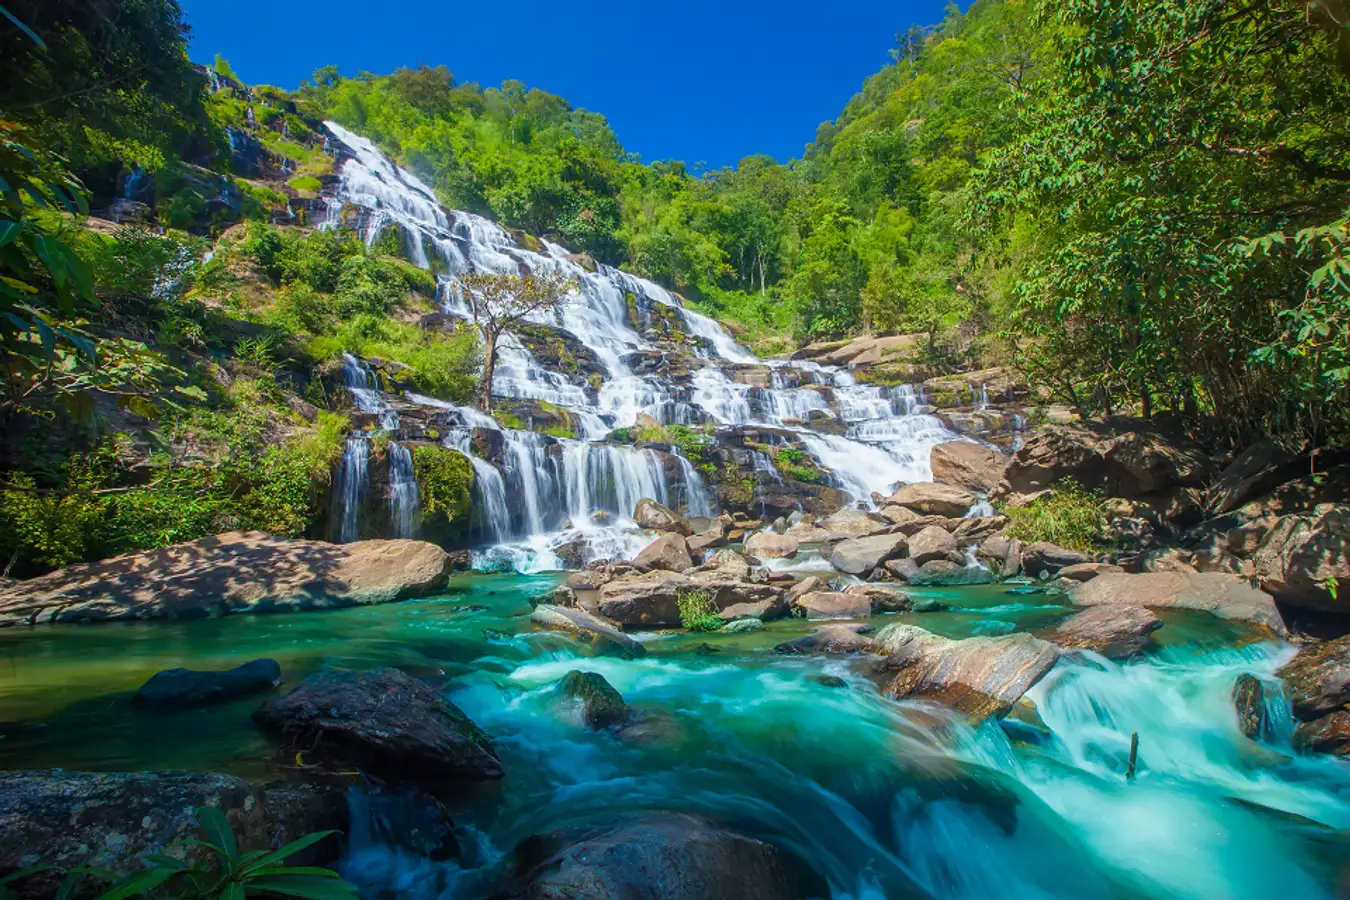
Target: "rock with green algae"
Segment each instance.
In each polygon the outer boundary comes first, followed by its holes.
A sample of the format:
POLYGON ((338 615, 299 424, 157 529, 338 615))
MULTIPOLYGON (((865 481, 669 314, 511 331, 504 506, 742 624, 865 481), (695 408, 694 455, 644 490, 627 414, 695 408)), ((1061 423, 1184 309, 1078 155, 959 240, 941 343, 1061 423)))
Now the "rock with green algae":
POLYGON ((633 715, 619 692, 599 673, 573 670, 558 682, 558 692, 561 697, 573 702, 579 706, 582 721, 588 729, 599 730, 625 724, 633 715))

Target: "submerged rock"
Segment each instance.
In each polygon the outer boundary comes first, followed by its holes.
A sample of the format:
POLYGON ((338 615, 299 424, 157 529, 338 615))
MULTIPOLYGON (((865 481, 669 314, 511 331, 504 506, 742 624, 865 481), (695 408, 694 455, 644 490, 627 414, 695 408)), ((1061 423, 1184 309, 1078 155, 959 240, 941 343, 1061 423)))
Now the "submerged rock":
POLYGON ((866 636, 874 628, 864 624, 839 624, 819 625, 809 634, 778 645, 772 650, 777 655, 849 654, 878 651, 879 646, 875 640, 866 636))
MULTIPOLYGON (((742 633, 746 633, 763 630, 765 626, 763 621, 760 618, 750 617, 738 618, 727 622, 720 630, 721 633, 737 634, 742 633)), ((723 614, 725 617, 726 611, 723 614)))
POLYGON ((531 621, 546 629, 566 632, 579 641, 591 645, 598 654, 630 659, 641 658, 647 654, 642 645, 609 623, 583 610, 540 605, 531 613, 531 621))
POLYGON ((151 619, 192 619, 236 613, 320 609, 389 602, 434 594, 444 588, 453 563, 448 554, 434 544, 410 540, 372 540, 340 545, 272 536, 261 532, 232 532, 99 562, 74 565, 0 591, 0 625, 151 619))
POLYGON ((1054 628, 1043 632, 1039 636, 1053 644, 1069 649, 1091 650, 1111 659, 1126 659, 1142 651, 1149 642, 1151 633, 1163 626, 1162 620, 1145 607, 1102 605, 1074 614, 1054 628))
POLYGON ((1070 599, 1078 606, 1114 605, 1191 609, 1210 612, 1223 618, 1247 622, 1281 635, 1285 633, 1284 623, 1270 596, 1254 588, 1237 576, 1220 573, 1155 572, 1139 574, 1105 574, 1072 588, 1069 592, 1070 599))
POLYGON ((575 670, 568 673, 558 684, 559 695, 579 705, 582 721, 588 729, 599 730, 627 723, 632 714, 619 692, 599 673, 575 670))
POLYGON ((139 689, 132 700, 139 705, 162 709, 172 709, 206 705, 232 699, 252 693, 269 690, 281 683, 281 667, 274 659, 258 659, 225 671, 197 671, 181 668, 166 670, 157 673, 139 689))
POLYGON ((656 530, 672 532, 688 537, 693 534, 693 529, 687 520, 668 507, 651 498, 644 498, 639 500, 635 507, 633 517, 639 527, 656 530))
POLYGON ((341 672, 313 674, 287 695, 264 703, 252 716, 262 729, 292 752, 308 753, 310 761, 339 766, 357 766, 391 780, 486 780, 502 778, 504 771, 486 735, 456 706, 427 685, 396 669, 381 668, 358 674, 341 672))

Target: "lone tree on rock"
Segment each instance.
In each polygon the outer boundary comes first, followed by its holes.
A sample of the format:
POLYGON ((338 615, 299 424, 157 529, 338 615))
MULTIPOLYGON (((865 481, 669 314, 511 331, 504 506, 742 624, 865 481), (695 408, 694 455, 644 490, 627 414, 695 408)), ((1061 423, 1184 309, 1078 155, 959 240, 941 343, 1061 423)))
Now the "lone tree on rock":
POLYGON ((514 333, 519 324, 538 311, 556 311, 567 303, 569 295, 577 286, 576 281, 555 271, 537 275, 482 273, 464 276, 460 280, 474 323, 481 333, 484 343, 484 364, 477 405, 484 412, 491 412, 492 394, 497 349, 500 337, 505 333, 514 333))

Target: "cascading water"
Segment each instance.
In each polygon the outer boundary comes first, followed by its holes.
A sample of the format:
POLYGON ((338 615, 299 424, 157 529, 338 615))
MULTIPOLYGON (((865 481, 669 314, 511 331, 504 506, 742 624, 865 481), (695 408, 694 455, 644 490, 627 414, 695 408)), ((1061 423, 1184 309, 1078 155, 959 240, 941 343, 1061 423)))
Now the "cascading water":
POLYGON ((362 496, 367 484, 367 467, 369 455, 369 441, 362 437, 348 437, 339 476, 340 489, 336 496, 340 499, 339 522, 339 543, 351 543, 359 538, 359 513, 362 496))
POLYGON ((395 538, 414 538, 420 503, 411 450, 399 443, 391 441, 387 449, 389 472, 389 495, 390 513, 395 538))

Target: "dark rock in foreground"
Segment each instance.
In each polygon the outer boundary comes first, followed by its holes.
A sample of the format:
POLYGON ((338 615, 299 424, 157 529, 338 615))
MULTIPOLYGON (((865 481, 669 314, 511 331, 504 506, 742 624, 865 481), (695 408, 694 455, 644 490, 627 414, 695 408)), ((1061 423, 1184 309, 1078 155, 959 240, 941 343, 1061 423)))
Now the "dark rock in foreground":
POLYGON ((393 781, 411 780, 436 783, 452 780, 484 780, 501 778, 504 773, 487 737, 461 710, 425 684, 396 669, 382 668, 363 673, 323 673, 311 676, 287 695, 268 701, 254 713, 254 720, 272 737, 282 742, 288 751, 304 753, 307 761, 344 767, 353 765, 393 781))
POLYGON ((558 684, 559 695, 580 705, 581 719, 587 728, 598 730, 623 724, 631 718, 631 711, 618 691, 599 673, 575 670, 568 673, 558 684))
POLYGON ((1253 675, 1244 673, 1235 680, 1232 695, 1238 718, 1239 730, 1247 737, 1253 739, 1266 739, 1271 736, 1272 726, 1266 713, 1264 684, 1253 675))
POLYGON ((225 671, 197 671, 181 668, 159 671, 141 687, 133 699, 136 704, 151 708, 173 709, 207 705, 270 689, 281 683, 281 667, 274 659, 258 659, 225 671))

